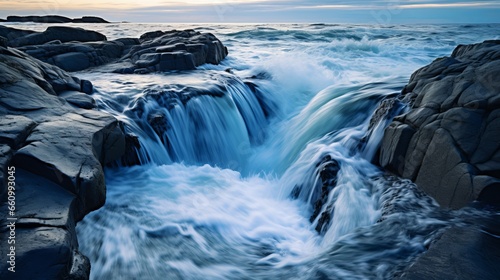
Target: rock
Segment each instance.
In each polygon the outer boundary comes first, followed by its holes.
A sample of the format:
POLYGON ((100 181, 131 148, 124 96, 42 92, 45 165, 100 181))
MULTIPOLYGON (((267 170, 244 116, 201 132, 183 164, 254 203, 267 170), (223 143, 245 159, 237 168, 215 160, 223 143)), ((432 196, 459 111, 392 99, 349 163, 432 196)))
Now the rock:
POLYGON ((5 37, 0 36, 0 47, 7 47, 8 41, 5 37))
POLYGON ((398 279, 455 279, 459 280, 464 279, 500 279, 500 269, 498 265, 500 262, 500 242, 498 236, 500 228, 497 223, 495 231, 491 232, 492 228, 462 227, 453 227, 445 231, 441 238, 426 252, 418 258, 416 262, 401 275, 398 279))
POLYGON ((55 15, 48 15, 46 16, 8 16, 7 18, 7 22, 28 22, 47 23, 67 23, 72 22, 72 19, 66 17, 55 15))
POLYGON ((109 22, 99 17, 91 16, 84 16, 81 18, 76 18, 71 21, 74 23, 109 23, 109 22))
MULTIPOLYGON (((380 165, 398 175, 412 180, 427 193, 434 197, 442 207, 459 208, 476 199, 482 200, 486 197, 482 192, 488 186, 488 192, 499 193, 491 189, 496 184, 490 185, 476 182, 486 182, 485 178, 500 179, 500 86, 500 41, 486 41, 479 44, 457 47, 451 57, 438 59, 429 65, 418 70, 413 74, 408 84, 404 89, 400 98, 409 103, 410 108, 408 112, 395 118, 385 131, 380 150, 380 165), (484 178, 479 181, 475 177, 484 178)), ((489 199, 490 203, 500 203, 500 197, 496 196, 495 200, 489 199)))
MULTIPOLYGON (((16 170, 16 201, 17 205, 16 246, 16 279, 89 279, 90 265, 88 259, 79 253, 75 229, 75 224, 91 211, 101 207, 105 200, 105 184, 102 166, 121 158, 125 148, 125 139, 121 126, 115 118, 105 113, 79 108, 93 106, 93 98, 79 90, 89 91, 92 83, 69 76, 63 70, 35 59, 18 50, 0 47, 0 146, 0 176, 3 180, 0 192, 5 193, 4 177, 7 166, 14 166, 16 170)), ((2 245, 1 250, 0 278, 9 279, 7 274, 6 247, 2 245)), ((1 213, 7 213, 6 204, 2 204, 1 213)), ((0 241, 6 243, 5 234, 0 234, 0 241)), ((3 232, 7 225, 2 224, 3 232)))
POLYGON ((30 34, 39 33, 34 31, 28 30, 23 30, 10 27, 1 26, 0 24, 0 36, 6 38, 8 41, 11 40, 29 35, 30 34))
POLYGON ((39 45, 44 44, 51 41, 58 40, 62 42, 78 41, 79 42, 102 41, 107 41, 106 36, 94 31, 87 30, 80 28, 71 27, 53 26, 49 26, 44 32, 38 33, 34 33, 18 38, 10 40, 9 45, 14 47, 18 47, 30 45, 39 45))
POLYGON ((86 109, 92 109, 96 107, 96 103, 94 99, 90 96, 86 94, 74 91, 68 91, 60 94, 59 96, 63 98, 69 103, 79 108, 86 109))
POLYGON ((92 94, 93 92, 93 86, 91 82, 87 80, 83 80, 82 78, 80 85, 81 85, 81 92, 88 94, 92 94))
POLYGON ((86 69, 90 66, 90 58, 86 54, 78 52, 70 52, 68 53, 61 54, 51 58, 54 60, 54 64, 64 70, 69 71, 78 71, 86 69))
POLYGON ((115 61, 122 56, 121 55, 124 49, 124 45, 119 42, 112 42, 105 41, 101 42, 95 42, 79 43, 73 42, 54 45, 42 44, 44 45, 20 47, 19 49, 40 60, 57 66, 67 71, 78 71, 93 67, 99 66, 111 62, 115 61))
POLYGON ((78 23, 109 23, 109 22, 99 17, 91 16, 85 16, 81 18, 76 18, 72 19, 67 17, 55 15, 49 15, 45 16, 8 16, 6 22, 25 22, 48 23, 71 23, 69 22, 78 23))
MULTIPOLYGON (((122 61, 129 60, 133 69, 133 73, 147 73, 155 71, 191 70, 204 63, 219 64, 227 55, 227 49, 223 45, 213 34, 207 33, 200 33, 193 30, 188 30, 180 31, 174 30, 165 32, 161 31, 155 31, 146 33, 140 36, 139 41, 142 44, 131 47, 127 55, 123 57, 122 61)), ((114 72, 122 73, 131 71, 130 66, 126 69, 122 68, 115 69, 114 72)))

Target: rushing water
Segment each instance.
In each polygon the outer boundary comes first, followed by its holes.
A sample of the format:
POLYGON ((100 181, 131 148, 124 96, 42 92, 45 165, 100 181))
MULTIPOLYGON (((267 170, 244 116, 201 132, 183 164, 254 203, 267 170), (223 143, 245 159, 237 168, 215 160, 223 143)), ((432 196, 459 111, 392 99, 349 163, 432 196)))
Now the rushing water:
MULTIPOLYGON (((230 54, 221 65, 203 65, 194 71, 137 75, 101 74, 97 68, 76 75, 91 80, 98 91, 94 94, 100 109, 111 113, 124 123, 127 132, 137 136, 141 147, 137 152, 141 165, 106 169, 107 199, 104 207, 88 215, 77 227, 80 249, 92 262, 91 278, 96 279, 357 279, 389 278, 405 267, 428 246, 434 236, 451 223, 461 224, 457 214, 440 210, 434 201, 419 191, 411 182, 386 176, 370 162, 375 155, 384 128, 391 116, 370 127, 369 120, 380 101, 399 92, 413 71, 440 56, 448 55, 456 45, 491 39, 499 25, 460 26, 456 25, 426 26, 290 25, 210 25, 196 29, 217 35, 228 48, 230 54)), ((137 37, 146 31, 191 28, 197 27, 186 25, 120 24, 92 25, 83 26, 104 33, 108 38, 137 37)), ((47 26, 22 23, 15 26, 42 30, 47 26)))

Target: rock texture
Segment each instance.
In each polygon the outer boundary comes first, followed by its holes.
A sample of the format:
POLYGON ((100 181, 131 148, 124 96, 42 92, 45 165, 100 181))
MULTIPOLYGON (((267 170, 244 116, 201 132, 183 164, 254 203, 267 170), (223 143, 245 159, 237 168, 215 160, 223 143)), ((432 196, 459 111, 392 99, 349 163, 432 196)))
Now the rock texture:
POLYGON ((479 44, 458 46, 449 57, 439 58, 429 65, 420 69, 413 74, 408 85, 403 89, 401 98, 409 104, 409 110, 404 114, 399 116, 386 128, 381 146, 379 162, 382 167, 398 175, 412 180, 427 193, 433 197, 444 207, 459 208, 474 200, 488 200, 492 203, 500 203, 500 45, 500 41, 486 41, 479 44))
POLYGON ((432 245, 429 250, 419 257, 416 262, 406 269, 398 279, 412 280, 427 279, 454 279, 458 280, 477 279, 500 279, 500 268, 498 265, 500 262, 500 242, 498 237, 500 233, 500 222, 496 216, 487 221, 481 221, 477 224, 470 225, 466 227, 453 227, 445 231, 441 238, 432 245))
POLYGON ((92 98, 83 92, 89 92, 90 83, 70 76, 59 68, 39 61, 18 50, 0 47, 0 173, 2 198, 0 240, 1 244, 7 244, 6 210, 6 170, 8 166, 15 166, 16 230, 16 274, 7 271, 6 246, 0 246, 0 279, 87 279, 91 268, 88 259, 79 253, 75 230, 75 224, 91 211, 101 207, 105 200, 105 183, 102 165, 121 158, 125 148, 125 138, 117 119, 107 114, 92 110, 94 102, 92 98))
POLYGON ((67 17, 55 15, 48 15, 46 16, 9 16, 3 21, 10 22, 25 22, 48 23, 103 23, 109 23, 109 22, 99 17, 91 16, 85 16, 81 18, 76 18, 72 19, 67 17))
POLYGON ((67 71, 78 71, 107 64, 107 71, 126 74, 140 74, 160 71, 183 70, 191 70, 204 63, 219 64, 228 54, 227 48, 211 33, 201 33, 193 30, 175 31, 157 31, 145 33, 139 38, 122 38, 110 41, 103 35, 97 32, 71 27, 50 27, 44 32, 35 32, 0 26, 0 37, 6 38, 0 41, 5 46, 15 47, 38 59, 61 68, 67 71))
POLYGON ((115 69, 114 72, 123 73, 146 73, 158 71, 181 70, 191 70, 204 63, 219 64, 228 54, 227 48, 212 34, 208 33, 202 33, 192 30, 178 31, 174 30, 169 32, 156 31, 146 33, 140 36, 139 40, 140 44, 133 46, 127 54, 123 57, 122 61, 131 63, 129 67, 123 67, 115 69))
POLYGON ((38 45, 45 44, 49 42, 58 41, 63 43, 66 42, 76 41, 81 42, 100 41, 104 41, 108 39, 103 35, 95 31, 86 30, 81 28, 56 26, 52 26, 47 28, 44 32, 38 32, 34 33, 21 37, 13 39, 9 41, 9 46, 16 47, 31 45, 38 45))

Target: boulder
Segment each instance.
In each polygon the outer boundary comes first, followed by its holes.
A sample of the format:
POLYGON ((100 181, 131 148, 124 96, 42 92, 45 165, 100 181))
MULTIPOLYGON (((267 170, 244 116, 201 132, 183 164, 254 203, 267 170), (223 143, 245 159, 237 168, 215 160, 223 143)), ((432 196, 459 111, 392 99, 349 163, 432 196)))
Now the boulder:
POLYGON ((76 41, 80 42, 101 41, 107 41, 107 37, 95 31, 86 30, 81 28, 72 27, 54 26, 49 26, 44 32, 38 33, 33 33, 19 38, 13 39, 9 42, 9 46, 18 47, 30 45, 39 45, 44 44, 51 41, 58 40, 62 42, 67 42, 76 41))
POLYGON ((415 72, 399 98, 405 100, 409 105, 409 111, 395 118, 385 131, 380 150, 379 162, 382 167, 398 175, 412 180, 427 193, 436 199, 442 207, 460 208, 477 199, 482 200, 485 196, 481 193, 487 189, 496 197, 487 196, 491 203, 500 203, 499 191, 491 191, 492 186, 496 186, 500 176, 500 83, 498 79, 500 75, 500 41, 486 41, 479 44, 459 46, 453 51, 451 57, 441 58, 415 72))
MULTIPOLYGON (((125 137, 121 126, 115 118, 108 114, 87 109, 94 106, 92 97, 81 91, 89 92, 92 87, 90 82, 72 77, 59 68, 39 61, 18 50, 0 47, 0 140, 0 175, 2 182, 0 192, 5 193, 6 187, 4 183, 8 166, 15 166, 16 194, 16 279, 89 279, 90 265, 88 259, 79 253, 75 229, 75 224, 88 213, 102 206, 105 200, 105 184, 102 166, 120 159, 125 149, 125 137)), ((1 256, 0 279, 11 279, 7 267, 5 245, 0 250, 1 256)), ((6 204, 0 206, 1 213, 7 213, 6 204)), ((6 244, 5 234, 0 234, 0 241, 6 244)), ((6 228, 4 218, 1 227, 6 228)))

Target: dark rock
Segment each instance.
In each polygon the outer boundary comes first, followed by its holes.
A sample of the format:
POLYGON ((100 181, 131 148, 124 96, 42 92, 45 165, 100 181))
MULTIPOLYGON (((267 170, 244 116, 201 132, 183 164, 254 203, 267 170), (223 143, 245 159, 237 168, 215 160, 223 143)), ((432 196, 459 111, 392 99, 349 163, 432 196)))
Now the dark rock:
POLYGON ((125 137, 125 152, 121 159, 121 164, 124 166, 130 166, 139 165, 141 164, 140 160, 138 156, 138 153, 141 148, 140 141, 139 143, 139 139, 136 135, 130 134, 126 134, 125 137))
POLYGON ((71 23, 69 22, 78 23, 109 23, 109 22, 99 17, 91 16, 85 16, 81 18, 77 18, 73 19, 67 17, 55 15, 49 15, 45 16, 8 16, 6 20, 2 20, 9 22, 25 22, 48 23, 71 23))
POLYGON ((44 44, 51 41, 58 40, 62 42, 78 41, 79 42, 102 41, 107 41, 106 36, 94 31, 86 30, 81 28, 69 27, 56 26, 52 26, 47 28, 44 32, 30 34, 23 37, 18 38, 10 40, 9 45, 14 47, 18 47, 30 45, 39 45, 44 44))
POLYGON ((60 94, 59 96, 63 98, 69 103, 79 108, 86 109, 92 109, 96 107, 96 103, 94 99, 90 96, 86 94, 74 91, 68 91, 60 94))
POLYGON ((6 22, 28 22, 47 23, 67 23, 72 22, 72 19, 63 16, 53 15, 49 15, 45 16, 8 16, 6 20, 8 21, 6 22))
MULTIPOLYGON (((115 118, 105 113, 77 108, 67 102, 88 108, 93 101, 87 94, 76 92, 83 89, 82 82, 56 67, 39 61, 18 50, 0 47, 0 123, 0 176, 3 182, 0 192, 5 193, 4 179, 7 166, 15 166, 17 190, 16 195, 18 221, 16 231, 16 240, 20 241, 16 248, 16 279, 87 279, 90 271, 88 259, 77 252, 78 244, 76 239, 75 224, 89 212, 103 205, 105 198, 105 187, 102 166, 120 158, 125 148, 125 138, 120 125, 115 118)), ((2 260, 0 278, 9 280, 4 259, 6 246, 1 249, 2 260)), ((5 234, 0 234, 1 243, 4 243, 5 234)), ((6 213, 7 209, 1 208, 2 213, 6 213)), ((7 227, 3 223, 2 230, 7 227)))
POLYGON ((92 94, 93 92, 93 85, 90 81, 82 79, 80 84, 81 86, 81 92, 88 94, 92 94))
POLYGON ((86 69, 90 66, 90 58, 86 54, 78 52, 70 52, 54 56, 52 59, 54 60, 54 64, 64 70, 69 71, 78 71, 86 69))
POLYGON ((0 36, 5 38, 9 41, 14 39, 26 36, 32 34, 37 33, 39 33, 34 31, 28 30, 23 30, 10 27, 2 26, 0 24, 0 36))
POLYGON ((91 16, 84 16, 81 18, 76 18, 71 21, 74 23, 109 23, 109 22, 99 17, 91 16))
POLYGON ((8 41, 5 37, 0 36, 0 47, 7 47, 8 41))
MULTIPOLYGON (((227 55, 227 50, 219 40, 213 35, 209 33, 200 33, 193 30, 178 31, 174 30, 166 32, 159 31, 149 32, 142 35, 139 40, 141 44, 132 47, 124 58, 130 61, 135 68, 133 73, 148 73, 154 71, 191 70, 204 63, 219 64, 227 55)), ((114 72, 124 72, 117 68, 114 72)))
MULTIPOLYGON (((486 229, 471 227, 465 228, 453 227, 445 231, 443 235, 428 251, 418 258, 411 267, 407 269, 399 279, 455 279, 459 280, 464 279, 500 279, 500 268, 498 265, 500 262, 500 241, 498 237, 498 231, 493 233, 486 229)), ((497 230, 500 229, 497 224, 497 230)))
POLYGON ((381 166, 399 175, 412 180, 426 192, 436 199, 444 207, 459 208, 476 199, 484 199, 485 195, 480 195, 487 186, 490 194, 492 186, 486 182, 500 179, 500 115, 500 83, 498 79, 500 75, 500 41, 485 41, 484 43, 457 47, 450 58, 441 58, 415 72, 402 93, 402 98, 408 102, 410 107, 408 112, 398 117, 386 128, 381 146, 379 159, 381 166))
POLYGON ((102 42, 72 43, 64 43, 56 45, 50 45, 46 44, 35 46, 20 47, 19 49, 40 60, 57 66, 67 71, 77 71, 86 69, 90 67, 96 67, 116 60, 121 57, 121 55, 124 49, 124 45, 119 42, 112 42, 104 41, 102 42))

